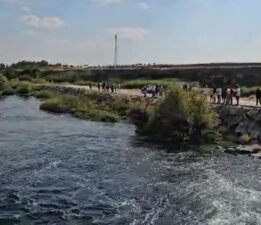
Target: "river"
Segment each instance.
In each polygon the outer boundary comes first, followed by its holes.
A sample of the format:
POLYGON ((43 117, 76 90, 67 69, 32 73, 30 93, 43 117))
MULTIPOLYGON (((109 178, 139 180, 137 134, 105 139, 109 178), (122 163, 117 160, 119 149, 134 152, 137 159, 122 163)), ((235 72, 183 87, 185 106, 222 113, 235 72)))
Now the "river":
POLYGON ((105 225, 109 224, 114 225, 122 224, 139 225, 218 225, 261 224, 261 172, 260 159, 254 159, 247 156, 234 156, 211 150, 211 146, 196 146, 181 150, 154 145, 144 142, 135 136, 135 130, 132 125, 123 123, 111 124, 79 120, 66 115, 56 115, 43 112, 39 110, 39 101, 33 98, 25 99, 12 97, 0 100, 0 225, 14 224, 29 225, 33 224, 82 225, 94 224, 105 225))

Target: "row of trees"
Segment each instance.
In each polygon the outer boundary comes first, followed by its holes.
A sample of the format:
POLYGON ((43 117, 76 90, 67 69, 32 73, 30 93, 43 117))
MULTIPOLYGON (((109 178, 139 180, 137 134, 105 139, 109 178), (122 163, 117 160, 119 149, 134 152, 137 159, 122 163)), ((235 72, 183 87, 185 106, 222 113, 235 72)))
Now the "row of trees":
MULTIPOLYGON (((74 65, 70 65, 64 64, 64 65, 60 63, 53 64, 49 64, 46 60, 36 61, 28 61, 24 60, 16 63, 10 64, 12 65, 7 65, 3 63, 0 63, 0 70, 4 70, 8 68, 17 69, 37 68, 62 68, 60 67, 67 68, 72 68, 76 67, 74 65)), ((86 64, 85 66, 87 66, 86 64)))

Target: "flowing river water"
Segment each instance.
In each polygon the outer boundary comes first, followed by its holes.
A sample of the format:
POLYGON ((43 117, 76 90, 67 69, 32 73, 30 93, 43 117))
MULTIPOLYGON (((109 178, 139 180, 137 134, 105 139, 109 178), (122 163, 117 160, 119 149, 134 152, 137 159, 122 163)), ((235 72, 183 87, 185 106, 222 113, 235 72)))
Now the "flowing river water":
POLYGON ((132 125, 123 123, 111 124, 79 120, 66 115, 55 115, 46 113, 39 110, 39 101, 32 98, 28 99, 10 97, 0 101, 0 225, 19 224, 29 225, 35 224, 80 225, 96 224, 127 225, 205 225, 247 224, 252 225, 261 224, 261 172, 260 159, 254 159, 247 156, 234 156, 211 150, 211 146, 196 146, 185 149, 168 148, 147 143, 135 137, 135 129, 132 125))

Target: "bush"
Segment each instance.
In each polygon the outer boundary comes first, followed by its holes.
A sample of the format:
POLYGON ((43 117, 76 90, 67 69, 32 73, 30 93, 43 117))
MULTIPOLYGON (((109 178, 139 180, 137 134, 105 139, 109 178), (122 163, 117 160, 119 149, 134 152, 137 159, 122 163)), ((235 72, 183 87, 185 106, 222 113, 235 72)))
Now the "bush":
POLYGON ((1 95, 6 96, 15 94, 15 92, 10 83, 6 77, 0 74, 0 89, 1 95))
POLYGON ((55 99, 51 99, 45 102, 40 105, 40 109, 43 110, 50 112, 57 113, 69 113, 70 108, 65 105, 63 101, 59 98, 53 98, 55 99))
POLYGON ((9 83, 7 83, 3 85, 2 88, 2 95, 5 96, 14 95, 15 93, 15 91, 9 83))
POLYGON ((31 78, 30 81, 31 83, 38 84, 45 84, 46 82, 46 80, 38 77, 36 78, 31 78))
POLYGON ((16 93, 19 95, 26 95, 30 94, 32 88, 31 88, 30 84, 25 82, 21 82, 21 84, 20 82, 16 88, 16 93))
POLYGON ((46 91, 42 90, 44 91, 37 91, 35 94, 34 92, 34 96, 37 98, 44 99, 49 99, 55 96, 54 95, 51 91, 46 91))
POLYGON ((17 79, 13 79, 9 81, 10 86, 14 89, 16 89, 19 85, 21 82, 17 79))
POLYGON ((67 95, 63 96, 59 96, 50 99, 40 105, 40 109, 51 112, 56 113, 69 113, 73 112, 74 109, 76 104, 77 104, 77 98, 73 96, 67 95))
POLYGON ((0 86, 7 82, 8 81, 6 77, 1 74, 0 75, 0 86))
POLYGON ((217 116, 214 110, 208 103, 206 99, 200 93, 195 91, 191 92, 184 91, 180 86, 176 85, 171 87, 167 92, 166 98, 160 102, 154 107, 146 110, 145 111, 147 115, 142 117, 147 121, 141 121, 142 125, 136 124, 141 134, 149 136, 157 137, 161 140, 182 141, 187 140, 191 140, 197 137, 202 137, 202 134, 206 135, 211 134, 216 125, 218 121, 217 116))

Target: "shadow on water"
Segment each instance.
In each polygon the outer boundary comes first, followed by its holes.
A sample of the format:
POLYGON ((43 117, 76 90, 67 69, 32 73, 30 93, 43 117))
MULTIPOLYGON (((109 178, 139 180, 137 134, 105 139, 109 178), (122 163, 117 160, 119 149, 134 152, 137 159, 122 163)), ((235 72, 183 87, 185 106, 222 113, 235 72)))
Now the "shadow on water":
POLYGON ((154 141, 145 137, 142 137, 137 134, 134 136, 130 137, 130 143, 135 147, 145 147, 153 149, 156 149, 160 151, 164 151, 168 153, 180 153, 184 152, 193 151, 202 155, 207 155, 218 154, 222 153, 216 149, 216 145, 214 144, 201 144, 181 143, 173 143, 167 142, 154 141))

